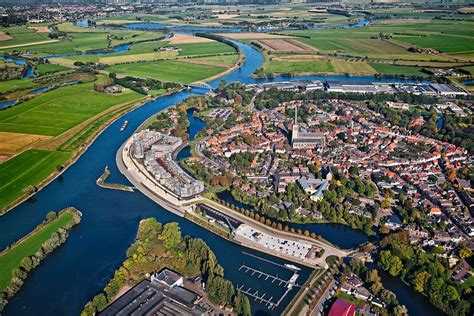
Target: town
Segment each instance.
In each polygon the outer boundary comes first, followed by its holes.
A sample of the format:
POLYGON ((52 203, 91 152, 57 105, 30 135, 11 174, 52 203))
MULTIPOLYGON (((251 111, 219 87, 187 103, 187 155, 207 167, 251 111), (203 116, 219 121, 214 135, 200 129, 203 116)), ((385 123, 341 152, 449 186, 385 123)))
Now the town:
MULTIPOLYGON (((431 253, 435 252, 449 262, 449 267, 456 270, 451 277, 453 282, 466 282, 471 276, 470 268, 459 254, 473 247, 474 226, 472 220, 472 187, 469 181, 473 160, 472 151, 431 136, 418 128, 430 123, 440 130, 448 117, 462 119, 472 115, 472 104, 454 99, 456 92, 449 94, 450 99, 439 99, 434 103, 391 101, 390 94, 399 94, 408 89, 432 96, 447 97, 442 91, 449 91, 449 85, 392 83, 380 85, 387 88, 381 92, 378 84, 351 84, 350 91, 336 91, 345 95, 345 99, 315 99, 307 94, 319 93, 332 84, 315 81, 290 81, 262 84, 221 86, 204 97, 196 97, 186 103, 194 117, 206 122, 207 126, 192 140, 175 146, 174 159, 183 146, 191 144, 193 155, 175 162, 199 180, 199 189, 193 197, 198 200, 203 196, 213 196, 213 186, 225 186, 235 200, 248 205, 253 219, 270 219, 271 227, 277 228, 277 223, 339 222, 363 230, 369 235, 395 236, 405 232, 411 248, 431 253), (400 113, 419 111, 407 125, 392 124, 385 111, 400 113), (386 101, 369 102, 374 94, 388 96, 386 101), (365 95, 368 101, 359 99, 359 95, 365 95)), ((313 262, 324 253, 320 247, 302 242, 296 243, 266 234, 235 219, 237 215, 225 214, 213 206, 201 204, 192 211, 206 218, 211 224, 226 228, 239 240, 280 253, 296 262, 313 262)), ((343 293, 368 303, 366 312, 388 308, 390 302, 382 300, 353 273, 344 284, 347 273, 334 274, 334 293, 343 293)), ((174 134, 180 114, 176 109, 170 109, 156 118, 169 117, 171 123, 151 124, 148 128, 156 128, 159 133, 174 134)), ((370 261, 388 250, 374 243, 362 256, 370 261)), ((134 135, 135 145, 142 135, 153 135, 152 130, 143 130, 134 135)), ((350 310, 356 307, 337 300, 333 305, 350 310)), ((134 150, 135 157, 142 158, 141 149, 134 150)), ((323 312, 324 300, 317 305, 323 312)), ((327 89, 324 93, 336 93, 327 89)))

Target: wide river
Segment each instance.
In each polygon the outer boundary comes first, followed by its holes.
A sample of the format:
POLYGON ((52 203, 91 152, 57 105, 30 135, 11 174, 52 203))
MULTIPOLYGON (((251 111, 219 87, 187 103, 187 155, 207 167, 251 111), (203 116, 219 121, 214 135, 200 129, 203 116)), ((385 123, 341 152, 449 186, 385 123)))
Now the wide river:
MULTIPOLYGON (((36 227, 45 217, 48 211, 57 211, 69 206, 77 207, 84 215, 80 225, 72 229, 68 241, 49 256, 30 274, 21 290, 10 302, 4 311, 6 315, 78 315, 88 300, 101 291, 125 257, 126 248, 134 241, 139 221, 144 218, 153 217, 164 223, 174 221, 178 222, 184 234, 203 239, 215 253, 219 262, 224 268, 226 277, 236 285, 262 293, 277 299, 285 292, 284 288, 245 273, 238 268, 244 264, 287 279, 292 273, 284 268, 250 256, 243 252, 252 254, 282 265, 284 260, 249 250, 219 237, 196 225, 165 210, 139 192, 126 192, 103 189, 97 186, 95 182, 107 165, 111 171, 110 182, 129 184, 127 179, 121 175, 116 167, 115 158, 117 150, 144 120, 161 110, 179 103, 194 93, 203 93, 199 88, 171 94, 149 102, 129 113, 109 126, 77 161, 60 176, 29 200, 21 204, 0 218, 0 250, 6 247, 36 227), (118 130, 125 119, 129 121, 127 129, 122 133, 118 130)), ((250 76, 263 63, 263 56, 256 50, 246 44, 238 43, 246 58, 242 67, 222 78, 228 82, 252 83, 270 81, 265 79, 255 79, 250 76)), ((341 225, 322 225, 312 224, 310 229, 342 247, 352 246, 366 240, 362 233, 341 225)), ((401 300, 413 314, 420 315, 432 310, 426 300, 404 285, 400 291, 405 291, 407 300, 401 300)), ((270 311, 262 305, 251 300, 254 314, 280 314, 299 289, 294 288, 276 309, 270 311)), ((371 77, 306 76, 298 78, 313 79, 340 79, 354 81, 381 81, 371 77)), ((310 269, 303 267, 297 282, 303 284, 311 273, 310 269)), ((220 79, 209 83, 214 87, 219 84, 220 79)), ((289 79, 280 77, 271 80, 278 81, 289 79)))

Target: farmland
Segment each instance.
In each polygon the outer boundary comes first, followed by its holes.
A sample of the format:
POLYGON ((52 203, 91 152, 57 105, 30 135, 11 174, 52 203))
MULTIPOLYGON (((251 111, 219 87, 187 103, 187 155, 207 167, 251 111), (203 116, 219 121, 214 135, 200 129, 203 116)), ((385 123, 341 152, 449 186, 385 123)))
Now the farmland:
POLYGON ((3 253, 0 257, 0 291, 3 291, 10 283, 13 270, 19 267, 22 259, 26 257, 34 255, 41 248, 43 243, 50 238, 53 233, 58 231, 61 228, 69 225, 72 220, 74 214, 70 211, 64 211, 57 218, 46 224, 16 245, 3 253))
MULTIPOLYGON (((304 43, 314 48, 319 56, 326 56, 326 59, 331 61, 335 73, 396 75, 415 76, 426 76, 421 71, 421 67, 429 68, 441 67, 441 68, 465 66, 465 63, 474 63, 474 30, 474 23, 465 21, 459 22, 451 22, 419 19, 421 20, 393 21, 383 21, 374 23, 369 26, 351 29, 349 37, 346 29, 317 30, 287 31, 283 33, 292 36, 298 36, 297 41, 304 43), (435 54, 411 52, 407 49, 413 46, 428 49, 434 49, 440 52, 435 54), (334 55, 344 55, 345 59, 335 59, 334 55)), ((264 66, 263 73, 272 73, 275 69, 282 73, 288 73, 302 67, 294 67, 298 57, 292 57, 292 62, 286 66, 280 62, 280 58, 274 58, 264 66)), ((267 44, 272 41, 262 41, 262 48, 283 58, 286 51, 281 49, 274 49, 267 44)), ((311 69, 311 64, 306 57, 301 57, 299 65, 307 64, 311 69)), ((313 66, 313 70, 320 68, 322 62, 318 61, 319 66, 313 66)), ((305 54, 312 54, 307 50, 305 54)))
POLYGON ((40 64, 36 66, 37 72, 38 70, 39 75, 42 75, 55 72, 67 70, 70 68, 58 65, 50 64, 44 63, 46 64, 40 64))
POLYGON ((73 86, 64 87, 57 89, 36 97, 6 111, 0 112, 0 131, 42 135, 51 136, 56 136, 97 114, 111 106, 137 99, 141 96, 133 91, 126 91, 117 95, 110 95, 93 91, 93 83, 84 83, 73 86))
POLYGON ((226 68, 217 66, 192 64, 174 60, 165 60, 167 61, 144 62, 129 64, 125 64, 117 65, 107 68, 108 71, 118 73, 116 74, 128 75, 143 78, 153 78, 159 80, 173 82, 189 83, 202 80, 216 75, 226 70, 226 68))
POLYGON ((23 190, 30 186, 36 186, 51 174, 55 172, 58 165, 62 165, 70 158, 71 153, 64 152, 30 149, 0 164, 0 209, 2 209, 11 202, 23 196, 23 190))

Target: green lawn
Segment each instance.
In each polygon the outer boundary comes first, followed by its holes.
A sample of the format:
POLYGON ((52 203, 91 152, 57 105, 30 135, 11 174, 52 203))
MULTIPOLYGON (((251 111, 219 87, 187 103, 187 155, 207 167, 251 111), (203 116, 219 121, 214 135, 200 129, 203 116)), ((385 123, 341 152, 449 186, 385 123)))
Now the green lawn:
POLYGON ((108 71, 120 74, 143 78, 152 78, 163 81, 174 82, 188 83, 203 80, 218 74, 226 70, 227 68, 207 65, 200 65, 182 62, 174 60, 167 60, 165 61, 143 62, 128 64, 119 64, 105 69, 108 71))
POLYGON ((71 154, 64 152, 42 150, 30 149, 0 164, 0 210, 13 201, 19 198, 24 194, 23 190, 30 185, 35 186, 37 185, 55 171, 58 165, 62 165, 70 158, 71 154))
POLYGON ((10 283, 12 275, 12 271, 20 266, 20 263, 23 258, 33 255, 39 250, 44 242, 50 238, 53 233, 59 230, 59 228, 65 227, 73 218, 73 213, 70 211, 66 211, 59 215, 58 218, 47 224, 29 237, 0 256, 0 292, 4 290, 10 283))
POLYGON ((20 89, 24 89, 32 87, 35 85, 32 81, 31 79, 24 80, 22 79, 15 79, 17 80, 0 81, 0 93, 5 93, 13 90, 20 89))
POLYGON ((52 64, 46 63, 48 64, 40 64, 36 66, 37 72, 38 70, 39 75, 43 75, 49 73, 50 73, 67 70, 71 68, 69 68, 64 66, 52 64))
POLYGON ((385 75, 394 75, 417 76, 427 76, 427 74, 422 72, 420 68, 414 67, 404 66, 400 66, 389 64, 374 63, 370 63, 370 66, 375 69, 378 73, 385 75))
POLYGON ((72 86, 62 87, 45 93, 18 105, 6 111, 0 111, 0 131, 53 136, 59 135, 82 122, 112 106, 138 99, 142 96, 134 91, 127 90, 119 94, 114 94, 98 93, 93 90, 94 82, 89 82, 72 86))
POLYGON ((320 60, 322 61, 316 60, 294 61, 269 61, 269 63, 264 66, 264 73, 282 73, 280 74, 289 73, 322 73, 333 72, 334 70, 333 66, 330 61, 320 60))
POLYGON ((197 43, 183 44, 167 45, 170 46, 180 47, 182 51, 178 54, 181 56, 199 55, 214 54, 229 53, 237 51, 232 47, 223 43, 217 42, 207 42, 203 43, 197 43))

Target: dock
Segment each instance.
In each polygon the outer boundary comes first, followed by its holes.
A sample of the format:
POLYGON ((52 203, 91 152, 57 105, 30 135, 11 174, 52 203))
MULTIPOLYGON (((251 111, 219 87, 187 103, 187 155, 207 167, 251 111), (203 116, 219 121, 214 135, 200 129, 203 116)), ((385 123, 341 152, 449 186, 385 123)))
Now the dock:
POLYGON ((103 188, 117 190, 125 191, 130 192, 134 192, 134 188, 132 187, 121 184, 108 183, 104 181, 106 181, 110 174, 110 172, 108 168, 108 166, 106 166, 104 170, 104 173, 96 180, 96 184, 101 187, 103 188))
MULTIPOLYGON (((291 290, 295 287, 301 287, 296 281, 300 275, 295 271, 293 271, 293 275, 287 280, 281 278, 277 275, 273 275, 269 273, 256 269, 245 264, 242 264, 238 270, 251 275, 258 278, 276 285, 286 288, 286 289, 282 296, 275 301, 273 296, 270 296, 265 293, 261 293, 257 290, 252 290, 252 288, 245 288, 244 285, 238 286, 238 290, 245 294, 250 298, 259 303, 264 305, 267 309, 272 310, 279 306, 291 290)), ((260 259, 267 261, 268 260, 254 256, 260 259)), ((269 259, 268 262, 273 263, 269 259)), ((282 265, 281 267, 287 268, 282 265)))

